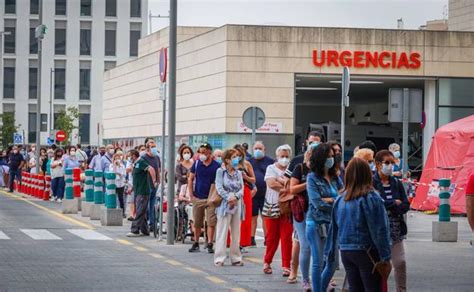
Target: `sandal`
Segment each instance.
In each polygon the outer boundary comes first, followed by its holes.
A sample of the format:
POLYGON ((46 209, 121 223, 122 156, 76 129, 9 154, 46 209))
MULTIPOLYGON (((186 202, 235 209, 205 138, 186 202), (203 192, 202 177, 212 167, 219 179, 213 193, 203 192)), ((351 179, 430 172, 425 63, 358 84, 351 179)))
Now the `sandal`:
POLYGON ((289 284, 293 284, 297 283, 297 278, 295 277, 288 277, 287 281, 285 282, 289 284))
POLYGON ((217 267, 221 267, 224 266, 224 263, 222 262, 217 262, 213 264, 217 267))
POLYGON ((232 263, 232 266, 244 266, 244 263, 241 261, 236 262, 232 263))
POLYGON ((283 268, 283 271, 282 276, 285 277, 289 277, 291 273, 291 270, 287 268, 283 268))
POLYGON ((270 265, 270 264, 265 263, 263 268, 263 272, 266 274, 272 274, 272 269, 270 265))

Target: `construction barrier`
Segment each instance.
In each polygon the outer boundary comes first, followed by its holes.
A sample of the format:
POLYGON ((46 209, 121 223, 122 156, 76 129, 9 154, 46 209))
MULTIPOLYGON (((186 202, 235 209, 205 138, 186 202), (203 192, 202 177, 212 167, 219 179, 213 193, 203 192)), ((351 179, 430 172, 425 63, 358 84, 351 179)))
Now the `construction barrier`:
POLYGON ((45 188, 43 196, 43 200, 49 200, 51 192, 51 176, 47 175, 45 177, 45 188))
POLYGON ((106 191, 106 195, 105 204, 108 210, 109 209, 116 209, 117 207, 117 203, 116 186, 115 184, 116 174, 112 172, 107 172, 105 173, 106 191))
POLYGON ((103 184, 103 172, 101 171, 95 171, 94 174, 94 203, 97 204, 104 204, 103 184))
POLYGON ((85 171, 85 182, 84 186, 85 200, 87 202, 94 202, 94 171, 91 169, 89 169, 85 171))
POLYGON ((69 168, 67 168, 64 173, 65 173, 64 178, 65 176, 65 199, 69 199, 70 200, 74 199, 73 190, 73 169, 69 168))
POLYGON ((43 174, 40 174, 36 177, 38 177, 38 198, 40 199, 44 199, 45 187, 45 179, 43 174))

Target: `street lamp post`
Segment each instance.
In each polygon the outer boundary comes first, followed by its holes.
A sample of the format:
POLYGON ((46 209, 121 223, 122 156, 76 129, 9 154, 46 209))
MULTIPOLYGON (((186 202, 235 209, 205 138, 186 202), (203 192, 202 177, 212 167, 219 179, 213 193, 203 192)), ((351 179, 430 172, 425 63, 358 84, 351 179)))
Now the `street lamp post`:
POLYGON ((46 28, 43 24, 43 0, 39 0, 39 14, 38 12, 39 18, 39 24, 35 31, 35 35, 37 39, 38 51, 38 57, 37 92, 36 127, 36 172, 40 174, 40 152, 41 130, 41 94, 42 88, 41 84, 42 76, 42 41, 46 32, 46 28))
POLYGON ((53 90, 54 92, 53 83, 54 72, 55 72, 53 68, 50 68, 50 120, 50 125, 49 130, 50 128, 50 132, 49 134, 51 139, 53 136, 53 90))

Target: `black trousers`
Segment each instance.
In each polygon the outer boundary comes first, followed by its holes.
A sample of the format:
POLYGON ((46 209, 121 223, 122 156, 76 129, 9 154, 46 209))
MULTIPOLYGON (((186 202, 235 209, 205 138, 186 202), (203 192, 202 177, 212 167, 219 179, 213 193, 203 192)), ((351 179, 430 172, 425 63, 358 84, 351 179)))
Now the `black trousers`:
POLYGON ((125 215, 125 207, 126 205, 124 203, 124 191, 125 187, 120 187, 122 188, 116 188, 116 193, 119 201, 119 205, 122 210, 124 215, 125 215))
MULTIPOLYGON (((377 292, 382 291, 382 283, 381 276, 376 271, 372 274, 373 266, 374 266, 366 251, 341 251, 341 257, 349 283, 349 292, 377 292)), ((379 259, 377 252, 373 250, 371 253, 373 259, 377 262, 379 259)))
POLYGON ((144 234, 148 234, 149 233, 147 221, 147 212, 149 199, 149 195, 136 195, 135 198, 136 214, 135 218, 132 223, 131 230, 132 233, 138 233, 140 232, 144 234))

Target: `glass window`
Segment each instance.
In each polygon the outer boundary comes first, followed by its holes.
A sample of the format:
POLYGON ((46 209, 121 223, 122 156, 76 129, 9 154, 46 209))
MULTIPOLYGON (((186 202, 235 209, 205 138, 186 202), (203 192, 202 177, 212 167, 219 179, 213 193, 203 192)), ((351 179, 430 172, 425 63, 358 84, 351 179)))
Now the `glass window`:
POLYGON ((28 117, 28 140, 29 142, 33 142, 36 141, 36 113, 34 112, 29 112, 28 117))
POLYGON ((90 69, 80 69, 80 99, 83 100, 90 100, 90 69))
POLYGON ((11 99, 15 98, 15 68, 13 67, 4 67, 4 75, 3 94, 5 99, 11 99))
POLYGON ((11 33, 8 35, 3 35, 4 39, 4 52, 5 54, 9 53, 11 54, 15 54, 16 46, 16 28, 14 27, 5 27, 5 31, 11 33))
POLYGON ((90 114, 88 113, 80 113, 79 116, 79 129, 80 143, 86 143, 84 144, 90 143, 90 114))
POLYGON ((451 122, 467 117, 474 114, 474 107, 439 107, 438 118, 438 127, 440 127, 451 122))
POLYGON ((67 9, 67 0, 56 0, 55 13, 57 15, 66 15, 67 9))
POLYGON ((55 54, 58 55, 65 55, 66 53, 66 29, 62 29, 59 28, 55 29, 55 54))
POLYGON ((115 17, 117 12, 117 1, 115 0, 106 0, 106 16, 115 17))
POLYGON ((8 14, 15 14, 16 12, 16 0, 5 0, 5 13, 8 14))
POLYGON ((130 16, 133 17, 141 17, 141 0, 131 0, 130 5, 131 5, 130 10, 130 16))
POLYGON ((91 0, 81 0, 81 16, 91 16, 92 6, 91 0))
POLYGON ((32 54, 37 54, 38 52, 38 47, 37 40, 35 36, 35 28, 30 28, 30 42, 29 53, 32 54))
POLYGON ((439 89, 439 106, 474 106, 474 79, 457 79, 441 78, 438 83, 439 89))
POLYGON ((80 32, 80 55, 90 55, 91 53, 91 30, 87 29, 81 29, 80 32))
POLYGON ((37 68, 31 67, 29 69, 29 98, 32 99, 36 99, 37 97, 37 76, 38 78, 37 72, 38 72, 37 68))
POLYGON ((54 75, 54 82, 55 80, 54 89, 55 87, 54 98, 57 99, 65 99, 66 79, 66 72, 64 68, 55 68, 54 75))
POLYGON ((131 30, 130 33, 130 56, 133 57, 139 56, 138 55, 138 42, 140 38, 141 34, 141 32, 139 31, 131 30))
POLYGON ((106 30, 105 33, 105 56, 115 56, 116 54, 116 31, 114 30, 106 30))
POLYGON ((30 14, 35 15, 37 15, 39 12, 39 0, 30 0, 30 14))

